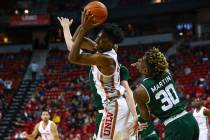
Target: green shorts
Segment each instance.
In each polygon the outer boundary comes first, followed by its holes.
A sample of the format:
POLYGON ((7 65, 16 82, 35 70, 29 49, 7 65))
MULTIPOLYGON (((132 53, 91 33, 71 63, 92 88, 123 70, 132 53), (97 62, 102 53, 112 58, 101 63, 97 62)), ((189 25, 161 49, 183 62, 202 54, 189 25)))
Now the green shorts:
POLYGON ((173 121, 166 126, 165 131, 165 140, 198 140, 199 136, 199 128, 197 123, 195 119, 192 114, 193 113, 187 113, 187 114, 173 121))
POLYGON ((97 135, 99 130, 101 119, 102 121, 103 113, 99 113, 97 110, 96 115, 96 123, 95 134, 97 135))
POLYGON ((154 130, 154 134, 152 134, 142 139, 145 140, 159 140, 159 138, 156 132, 154 130))

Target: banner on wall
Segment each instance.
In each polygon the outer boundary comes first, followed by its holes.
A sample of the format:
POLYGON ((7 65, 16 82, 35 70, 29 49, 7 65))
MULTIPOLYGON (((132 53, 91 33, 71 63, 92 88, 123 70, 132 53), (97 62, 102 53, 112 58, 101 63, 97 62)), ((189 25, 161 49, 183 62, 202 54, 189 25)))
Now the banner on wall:
POLYGON ((9 19, 9 25, 10 27, 23 26, 38 26, 49 25, 50 23, 50 17, 47 15, 26 15, 24 16, 10 16, 9 19))

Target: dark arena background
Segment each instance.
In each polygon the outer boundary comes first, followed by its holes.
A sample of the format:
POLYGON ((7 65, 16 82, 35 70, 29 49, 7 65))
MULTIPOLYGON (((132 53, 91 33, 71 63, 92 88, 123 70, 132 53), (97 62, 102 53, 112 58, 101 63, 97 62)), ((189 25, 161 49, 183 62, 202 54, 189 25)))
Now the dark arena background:
MULTIPOLYGON (((63 35, 63 30, 57 18, 60 17, 73 18, 74 20, 70 29, 73 34, 80 23, 81 12, 83 8, 90 0, 1 0, 0 3, 0 140, 25 140, 23 134, 24 130, 31 134, 36 124, 41 120, 41 115, 42 111, 47 109, 50 113, 51 119, 57 126, 60 140, 91 140, 95 130, 95 105, 93 101, 93 94, 90 88, 88 78, 90 67, 71 64, 67 58, 69 53, 66 46, 63 35)), ((124 31, 125 39, 119 46, 118 55, 118 59, 120 63, 125 65, 129 70, 130 78, 129 83, 133 91, 142 78, 137 70, 129 65, 135 62, 149 49, 155 46, 161 50, 165 55, 169 63, 171 73, 175 79, 180 98, 186 104, 186 108, 189 112, 193 110, 193 101, 195 97, 200 97, 205 107, 210 109, 210 0, 100 0, 108 7, 108 18, 106 22, 110 22, 117 23, 124 31)), ((164 140, 164 126, 154 115, 152 119, 154 123, 156 131, 160 138, 164 140)), ((94 39, 97 31, 97 29, 87 35, 94 39)))

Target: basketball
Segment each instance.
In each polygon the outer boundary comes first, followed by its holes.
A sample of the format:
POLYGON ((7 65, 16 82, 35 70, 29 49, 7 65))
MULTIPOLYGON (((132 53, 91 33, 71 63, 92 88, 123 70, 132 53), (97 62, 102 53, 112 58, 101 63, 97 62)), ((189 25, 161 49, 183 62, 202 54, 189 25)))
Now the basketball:
POLYGON ((89 10, 91 14, 95 17, 96 23, 100 23, 100 24, 104 22, 106 21, 104 20, 106 20, 108 16, 108 12, 106 6, 102 3, 98 1, 93 1, 89 3, 84 7, 84 10, 89 10))

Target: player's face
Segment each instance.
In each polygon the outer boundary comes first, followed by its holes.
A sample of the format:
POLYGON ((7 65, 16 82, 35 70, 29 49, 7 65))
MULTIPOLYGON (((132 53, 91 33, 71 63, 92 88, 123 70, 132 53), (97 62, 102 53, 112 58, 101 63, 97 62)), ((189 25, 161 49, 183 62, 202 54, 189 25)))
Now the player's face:
POLYGON ((96 41, 97 45, 96 47, 98 47, 96 48, 100 50, 101 48, 105 49, 103 48, 109 49, 107 48, 112 48, 113 46, 113 44, 109 37, 103 32, 100 32, 97 37, 95 41, 96 41))
POLYGON ((136 66, 138 70, 141 74, 146 76, 147 74, 148 76, 148 71, 147 66, 145 62, 144 58, 140 58, 140 60, 139 58, 136 66))
POLYGON ((196 98, 194 101, 194 106, 197 107, 201 106, 202 102, 201 101, 199 98, 196 98))
POLYGON ((118 50, 118 48, 117 44, 114 48, 114 49, 117 53, 118 50))
POLYGON ((42 112, 41 119, 44 121, 48 121, 50 117, 49 113, 47 112, 42 112))
POLYGON ((136 63, 136 67, 140 73, 141 69, 140 71, 141 66, 141 63, 142 59, 140 57, 136 63))

